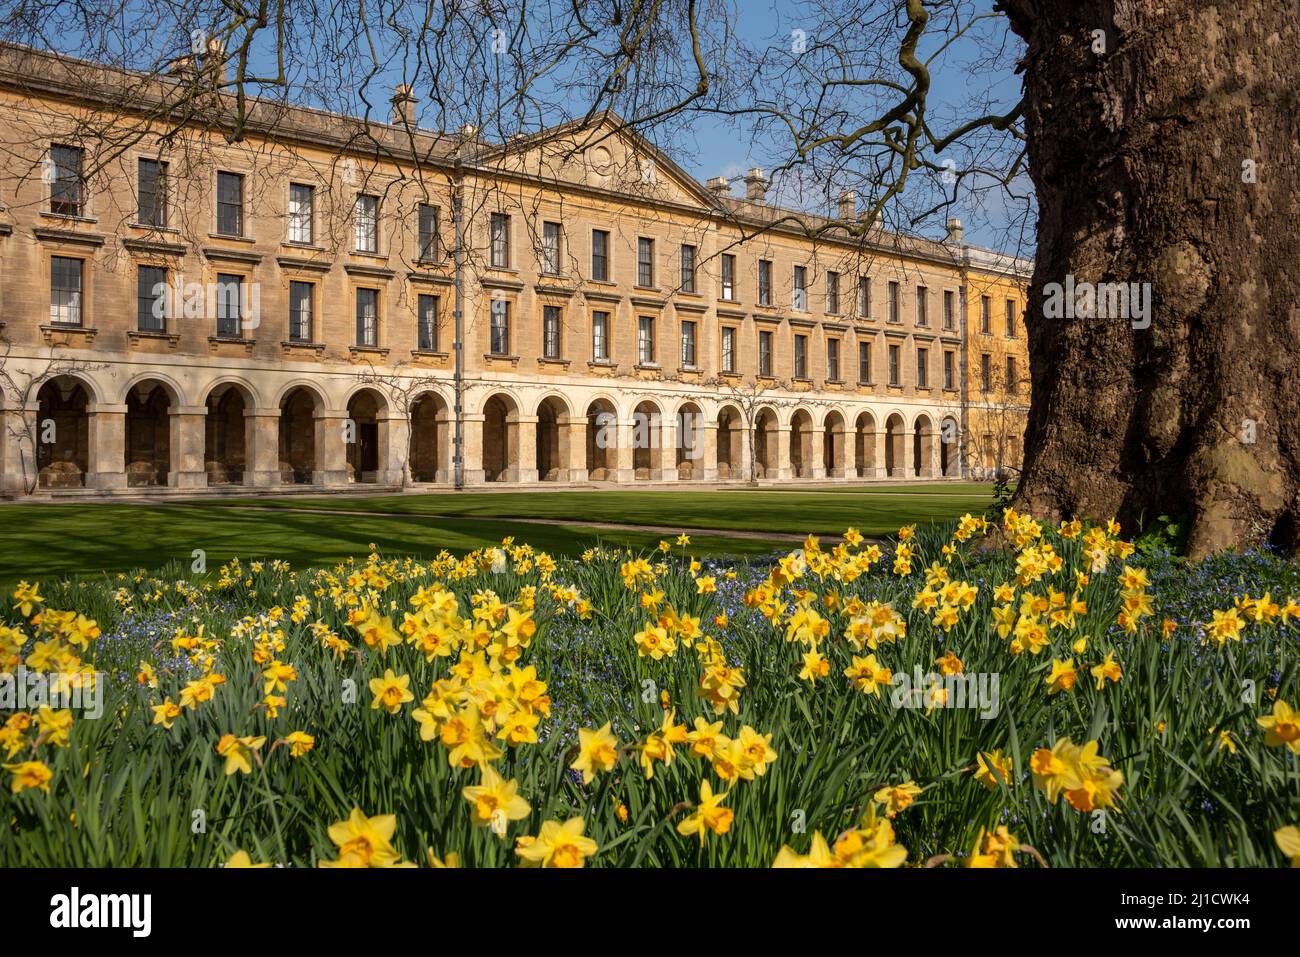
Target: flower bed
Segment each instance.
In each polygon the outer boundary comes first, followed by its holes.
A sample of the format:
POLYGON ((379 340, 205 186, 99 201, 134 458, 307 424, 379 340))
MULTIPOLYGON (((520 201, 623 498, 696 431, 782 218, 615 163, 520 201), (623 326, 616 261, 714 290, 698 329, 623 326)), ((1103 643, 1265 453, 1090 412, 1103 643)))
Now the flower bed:
POLYGON ((280 561, 232 563, 206 579, 163 581, 147 575, 18 586, 0 648, 11 693, 22 675, 47 675, 46 691, 79 701, 0 700, 3 809, 13 832, 0 846, 2 865, 98 865, 827 866, 1094 866, 1279 865, 1300 860, 1300 719, 1294 714, 1300 575, 1294 563, 1260 551, 1189 565, 1160 553, 1139 559, 1113 526, 1044 526, 1009 511, 997 528, 972 515, 942 528, 905 529, 886 547, 865 542, 852 530, 834 547, 811 539, 793 553, 762 564, 693 561, 686 536, 644 556, 598 549, 562 563, 513 541, 458 558, 386 559, 376 552, 341 567, 296 572, 280 561))

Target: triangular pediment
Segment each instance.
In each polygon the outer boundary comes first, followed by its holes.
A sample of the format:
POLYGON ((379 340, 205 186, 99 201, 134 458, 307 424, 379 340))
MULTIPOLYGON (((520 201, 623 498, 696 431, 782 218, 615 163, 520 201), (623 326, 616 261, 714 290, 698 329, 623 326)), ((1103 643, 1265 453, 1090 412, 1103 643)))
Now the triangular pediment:
POLYGON ((602 114, 589 121, 577 121, 513 140, 484 158, 485 164, 502 171, 526 175, 547 181, 599 189, 643 199, 701 208, 713 208, 715 203, 709 193, 664 152, 612 114, 602 114))

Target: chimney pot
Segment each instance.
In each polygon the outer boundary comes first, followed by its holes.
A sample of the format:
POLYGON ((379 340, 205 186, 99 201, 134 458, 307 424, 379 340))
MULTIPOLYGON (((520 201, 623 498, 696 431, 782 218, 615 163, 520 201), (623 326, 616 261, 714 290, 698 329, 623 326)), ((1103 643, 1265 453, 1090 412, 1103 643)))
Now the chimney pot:
POLYGON ((719 196, 726 196, 730 194, 731 188, 729 178, 722 176, 718 176, 706 180, 706 188, 711 192, 719 196))
POLYGON ((949 241, 956 243, 963 243, 964 232, 960 218, 952 217, 947 220, 947 237, 949 241))
POLYGON ((857 214, 857 203, 856 192, 852 190, 845 190, 840 192, 838 199, 839 218, 846 220, 852 220, 856 218, 857 214))
POLYGON ((768 184, 763 169, 755 167, 749 170, 744 178, 747 199, 753 202, 760 203, 765 202, 768 184))

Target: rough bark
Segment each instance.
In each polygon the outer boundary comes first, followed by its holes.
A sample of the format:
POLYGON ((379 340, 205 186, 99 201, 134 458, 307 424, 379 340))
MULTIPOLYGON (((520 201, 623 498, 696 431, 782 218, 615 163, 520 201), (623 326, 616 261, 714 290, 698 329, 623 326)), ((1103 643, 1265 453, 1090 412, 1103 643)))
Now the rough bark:
POLYGON ((1189 552, 1195 556, 1268 537, 1293 552, 1300 543, 1300 210, 1297 200, 1300 110, 1300 24, 1294 0, 1105 0, 1005 0, 1002 6, 1028 47, 1024 62, 1030 168, 1040 207, 1039 241, 1027 316, 1033 396, 1018 504, 1045 518, 1117 516, 1127 532, 1163 513, 1189 521, 1189 552), (1048 283, 1064 283, 1068 274, 1078 282, 1151 283, 1151 325, 1141 330, 1123 318, 1046 318, 1044 311, 1048 283), (1105 53, 1094 52, 1094 30, 1105 30, 1105 53))

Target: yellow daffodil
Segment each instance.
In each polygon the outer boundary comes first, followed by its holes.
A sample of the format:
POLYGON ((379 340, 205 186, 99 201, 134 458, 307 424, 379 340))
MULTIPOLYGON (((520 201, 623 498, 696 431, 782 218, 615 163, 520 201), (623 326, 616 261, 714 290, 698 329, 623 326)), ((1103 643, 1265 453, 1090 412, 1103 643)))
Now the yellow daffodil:
POLYGON ((981 830, 974 849, 966 865, 971 868, 1014 868, 1018 866, 1013 855, 1021 846, 1017 839, 1011 834, 1006 826, 1002 825, 991 831, 981 830))
POLYGON ((700 783, 699 794, 699 802, 694 812, 677 825, 677 831, 684 836, 698 835, 702 845, 708 830, 720 836, 728 832, 734 819, 733 810, 721 807, 721 803, 727 796, 729 792, 722 792, 715 795, 708 781, 704 780, 700 783))
POLYGON ((253 863, 248 853, 242 849, 237 851, 222 865, 226 868, 243 869, 263 869, 270 868, 272 864, 266 863, 253 863))
POLYGON ((585 822, 582 817, 573 817, 563 824, 553 820, 546 821, 536 837, 521 837, 517 842, 515 853, 522 859, 524 866, 551 868, 583 868, 586 859, 597 853, 598 848, 596 842, 584 836, 585 822))
POLYGON ((227 733, 221 737, 216 746, 217 753, 225 758, 224 772, 228 777, 237 771, 244 774, 250 774, 252 769, 252 759, 256 751, 260 749, 265 742, 265 736, 255 736, 237 737, 233 734, 227 733))
POLYGON ((17 794, 25 790, 35 788, 49 793, 49 784, 53 775, 49 767, 41 761, 33 760, 12 764, 2 764, 3 769, 13 773, 10 785, 12 793, 17 794))
POLYGON ((611 771, 617 762, 618 754, 618 741, 611 731, 611 722, 607 721, 600 729, 593 731, 586 729, 579 729, 579 754, 576 760, 570 765, 571 769, 581 772, 584 784, 590 784, 596 773, 611 771))
POLYGON ((884 805, 886 816, 891 819, 911 805, 917 796, 921 794, 923 790, 913 780, 909 780, 900 785, 883 787, 874 794, 873 801, 884 805))
POLYGON ((171 729, 176 719, 183 713, 182 708, 169 698, 165 698, 161 704, 150 707, 154 715, 153 724, 162 726, 167 729, 171 729))
POLYGON ((372 710, 382 707, 391 714, 397 714, 405 703, 414 700, 414 695, 409 689, 410 675, 396 676, 392 669, 386 669, 384 677, 371 679, 368 686, 374 697, 371 704, 372 710))
POLYGON ((1072 691, 1078 675, 1072 658, 1067 660, 1053 660, 1050 673, 1044 682, 1049 686, 1049 694, 1072 691))
POLYGON ((1265 743, 1268 747, 1286 746, 1293 754, 1300 754, 1300 713, 1294 712, 1284 700, 1278 699, 1274 704, 1272 714, 1257 718, 1258 725, 1266 730, 1265 743))
POLYGON ((1118 683, 1122 676, 1122 672, 1120 664, 1114 660, 1114 652, 1108 652, 1102 662, 1092 667, 1089 672, 1095 680, 1097 690, 1102 690, 1106 680, 1118 683))
POLYGON ((507 822, 525 818, 532 812, 529 803, 517 793, 518 784, 515 780, 505 780, 487 763, 482 766, 480 784, 463 788, 462 795, 471 805, 471 821, 476 826, 490 826, 498 836, 504 837, 507 822))
POLYGON ((982 752, 977 755, 977 770, 975 774, 975 780, 991 790, 998 790, 999 782, 1009 787, 1012 782, 1012 762, 1010 756, 1004 756, 1001 750, 997 749, 991 752, 982 752))
POLYGON ((1293 825, 1278 829, 1273 835, 1277 846, 1284 856, 1289 857, 1291 868, 1300 868, 1300 827, 1293 825))
POLYGON ((359 808, 354 808, 346 821, 338 822, 328 828, 328 837, 338 848, 338 857, 335 861, 321 862, 319 866, 329 868, 385 868, 399 866, 411 866, 402 864, 399 853, 392 847, 391 840, 396 830, 397 823, 395 815, 379 815, 369 819, 359 808))

